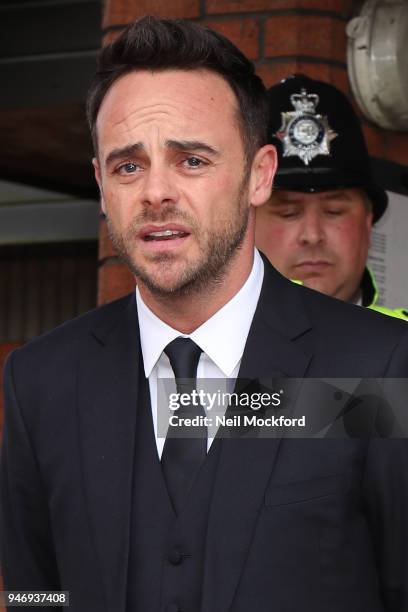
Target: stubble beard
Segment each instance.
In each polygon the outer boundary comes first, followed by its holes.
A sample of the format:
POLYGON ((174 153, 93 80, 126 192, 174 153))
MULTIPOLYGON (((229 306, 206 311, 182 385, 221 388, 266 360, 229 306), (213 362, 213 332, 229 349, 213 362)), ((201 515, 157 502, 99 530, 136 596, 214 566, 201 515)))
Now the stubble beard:
POLYGON ((245 237, 248 225, 249 209, 245 198, 246 190, 241 186, 237 202, 236 215, 220 230, 206 230, 203 234, 195 220, 187 214, 173 206, 168 206, 159 213, 146 210, 134 219, 123 235, 114 229, 111 219, 107 216, 107 227, 110 238, 116 251, 121 259, 128 267, 134 276, 156 297, 172 297, 177 298, 211 291, 222 283, 231 262, 241 247, 245 237), (161 272, 154 274, 148 270, 148 266, 138 263, 132 254, 135 241, 141 226, 150 223, 171 223, 174 222, 185 222, 198 243, 199 249, 199 254, 193 262, 187 262, 183 270, 174 279, 172 283, 166 283, 160 282, 160 278, 164 278, 166 271, 170 271, 179 255, 170 253, 155 254, 151 260, 154 266, 159 264, 161 272))

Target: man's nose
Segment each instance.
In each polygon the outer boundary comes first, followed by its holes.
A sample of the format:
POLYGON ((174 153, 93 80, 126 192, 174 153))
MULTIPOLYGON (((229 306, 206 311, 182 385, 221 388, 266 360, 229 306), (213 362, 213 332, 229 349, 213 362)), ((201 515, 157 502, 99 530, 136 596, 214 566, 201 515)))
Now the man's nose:
POLYGON ((299 242, 305 245, 316 245, 323 242, 325 236, 324 225, 324 221, 318 211, 309 211, 305 213, 301 222, 298 238, 299 242))
POLYGON ((164 205, 178 202, 178 192, 174 178, 170 169, 163 164, 158 163, 156 164, 151 164, 147 170, 143 178, 142 191, 142 202, 146 207, 160 208, 164 205))

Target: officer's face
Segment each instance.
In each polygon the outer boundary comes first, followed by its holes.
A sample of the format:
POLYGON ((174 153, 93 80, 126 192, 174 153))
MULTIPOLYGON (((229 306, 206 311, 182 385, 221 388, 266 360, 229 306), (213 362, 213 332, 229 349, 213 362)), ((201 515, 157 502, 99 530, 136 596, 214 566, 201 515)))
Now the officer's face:
MULTIPOLYGON (((158 296, 188 292, 220 278, 224 269, 233 261, 236 269, 240 268, 238 260, 243 257, 247 263, 252 259, 254 214, 250 212, 250 204, 263 203, 269 196, 273 172, 269 178, 269 185, 261 199, 257 190, 259 151, 248 173, 246 169, 243 142, 237 118, 237 102, 229 85, 220 76, 204 70, 189 71, 168 70, 159 72, 141 71, 129 73, 114 83, 105 97, 97 118, 98 159, 94 161, 97 179, 101 189, 110 232, 113 242, 138 279, 139 286, 158 296), (249 220, 252 232, 247 231, 249 213, 249 220)), ((264 148, 271 156, 274 151, 270 146, 264 148)))
POLYGON ((372 222, 372 214, 368 209, 361 191, 357 189, 346 189, 317 193, 309 193, 275 190, 269 202, 257 210, 256 227, 256 244, 268 257, 273 264, 281 273, 289 278, 303 281, 304 285, 346 301, 355 301, 358 297, 359 285, 367 258, 372 222))

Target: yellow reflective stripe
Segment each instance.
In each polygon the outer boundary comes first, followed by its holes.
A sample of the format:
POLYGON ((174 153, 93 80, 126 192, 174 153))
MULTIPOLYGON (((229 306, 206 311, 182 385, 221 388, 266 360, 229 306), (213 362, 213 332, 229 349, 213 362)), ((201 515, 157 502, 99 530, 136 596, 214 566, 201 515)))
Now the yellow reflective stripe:
POLYGON ((384 307, 373 305, 372 305, 367 307, 367 308, 377 312, 379 312, 385 315, 407 321, 408 319, 408 313, 406 310, 402 309, 391 309, 384 307))

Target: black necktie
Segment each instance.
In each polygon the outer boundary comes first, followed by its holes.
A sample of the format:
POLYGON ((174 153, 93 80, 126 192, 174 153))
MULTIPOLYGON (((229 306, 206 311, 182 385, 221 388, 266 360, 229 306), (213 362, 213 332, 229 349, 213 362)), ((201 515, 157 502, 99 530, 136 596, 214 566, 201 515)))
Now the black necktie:
MULTIPOLYGON (((192 426, 169 426, 161 460, 162 468, 168 491, 176 513, 179 514, 187 495, 206 456, 207 448, 207 429, 204 425, 192 426)), ((178 337, 163 350, 169 358, 176 379, 177 393, 190 393, 196 386, 196 373, 199 359, 202 351, 191 339, 178 337)), ((180 406, 174 414, 180 418, 191 418, 205 416, 205 412, 201 404, 195 405, 191 403, 187 406, 180 406)))

